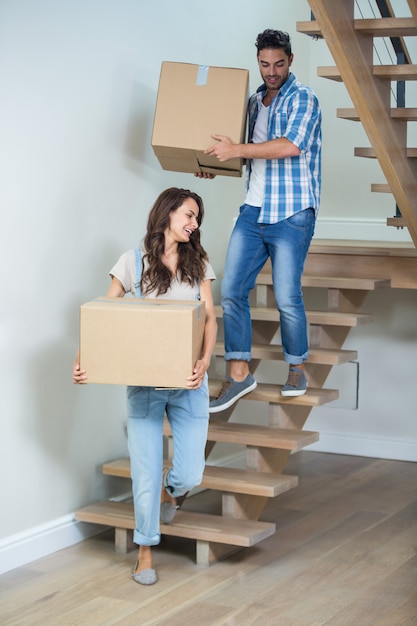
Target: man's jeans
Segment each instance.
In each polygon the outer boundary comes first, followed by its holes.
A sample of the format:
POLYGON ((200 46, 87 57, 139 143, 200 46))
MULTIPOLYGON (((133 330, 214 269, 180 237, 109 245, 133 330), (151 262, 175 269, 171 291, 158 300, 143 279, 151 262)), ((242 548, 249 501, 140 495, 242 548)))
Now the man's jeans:
POLYGON ((163 460, 163 423, 165 411, 171 427, 174 448, 173 467, 165 475, 165 486, 170 495, 177 497, 182 495, 201 482, 204 470, 209 411, 208 383, 206 374, 202 386, 197 390, 181 389, 156 389, 152 387, 127 387, 128 428, 128 443, 131 465, 131 472, 136 525, 134 532, 134 542, 140 545, 157 545, 160 541, 160 502, 163 460))
POLYGON ((257 276, 268 258, 271 257, 273 284, 276 305, 280 314, 280 328, 285 362, 295 365, 302 363, 308 356, 307 324, 301 285, 301 279, 308 250, 314 232, 315 220, 315 211, 311 208, 301 211, 287 219, 274 224, 258 224, 259 208, 244 204, 240 209, 240 214, 230 238, 225 265, 225 272, 221 287, 225 340, 225 359, 250 361, 252 338, 249 298, 249 291, 254 288, 257 276))

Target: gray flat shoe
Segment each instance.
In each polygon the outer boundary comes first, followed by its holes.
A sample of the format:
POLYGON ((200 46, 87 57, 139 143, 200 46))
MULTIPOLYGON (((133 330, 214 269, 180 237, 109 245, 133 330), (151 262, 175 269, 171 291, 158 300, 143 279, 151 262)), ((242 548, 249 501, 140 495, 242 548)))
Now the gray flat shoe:
POLYGON ((144 585, 151 585, 156 583, 158 579, 156 573, 155 569, 145 569, 135 573, 136 568, 138 564, 137 561, 133 569, 132 576, 133 580, 138 583, 144 585))
POLYGON ((160 506, 160 521, 166 524, 170 524, 172 522, 179 507, 178 505, 175 505, 170 502, 162 502, 160 506))

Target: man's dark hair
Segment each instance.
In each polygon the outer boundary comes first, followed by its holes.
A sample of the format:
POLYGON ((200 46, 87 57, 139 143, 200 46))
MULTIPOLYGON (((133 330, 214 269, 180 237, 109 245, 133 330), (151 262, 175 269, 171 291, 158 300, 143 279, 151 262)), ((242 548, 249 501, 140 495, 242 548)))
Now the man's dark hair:
POLYGON ((283 49, 289 58, 292 54, 290 38, 289 34, 285 32, 269 29, 267 29, 258 35, 255 43, 258 53, 264 49, 283 49))

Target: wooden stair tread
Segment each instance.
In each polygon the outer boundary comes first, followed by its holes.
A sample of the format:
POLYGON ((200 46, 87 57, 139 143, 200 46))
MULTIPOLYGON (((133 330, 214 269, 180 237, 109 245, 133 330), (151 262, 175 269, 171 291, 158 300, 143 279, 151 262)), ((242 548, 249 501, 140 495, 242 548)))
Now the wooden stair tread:
POLYGON ((131 478, 130 469, 130 457, 125 457, 108 462, 102 465, 102 472, 104 475, 108 475, 125 478, 131 478))
POLYGON ((392 217, 386 219, 387 226, 402 227, 406 227, 407 225, 403 217, 392 217))
MULTIPOLYGON (((243 469, 206 465, 203 478, 201 485, 202 488, 228 492, 269 497, 274 497, 291 489, 298 485, 298 477, 289 475, 281 474, 277 475, 271 473, 259 472, 243 469)), ((102 468, 104 475, 108 475, 127 478, 130 479, 130 458, 122 458, 104 464, 102 468)))
MULTIPOLYGON (((331 389, 313 388, 309 387, 306 394, 296 397, 283 397, 280 392, 282 385, 262 383, 258 383, 256 389, 244 396, 245 400, 261 401, 276 404, 288 404, 296 406, 308 406, 310 407, 322 405, 338 399, 339 395, 338 390, 331 389)), ((210 397, 216 397, 220 391, 223 381, 210 379, 209 382, 210 397)))
MULTIPOLYGON (((354 150, 354 155, 359 157, 370 158, 376 158, 375 152, 372 147, 356 147, 354 150)), ((407 148, 406 153, 408 158, 417 158, 417 148, 407 148)))
MULTIPOLYGON (((395 107, 390 110, 391 117, 397 119, 401 119, 409 121, 417 121, 417 108, 409 107, 395 107)), ((345 119, 359 122, 360 119, 355 108, 337 108, 337 117, 341 119, 345 119)))
MULTIPOLYGON (((417 36, 417 29, 413 17, 391 17, 389 18, 354 19, 354 26, 355 30, 377 37, 394 37, 417 36)), ((322 37, 322 34, 317 22, 314 19, 309 21, 299 21, 296 25, 297 32, 311 36, 322 37)))
POLYGON ((296 31, 300 33, 315 37, 322 37, 321 30, 316 20, 309 20, 305 21, 296 21, 296 31))
POLYGON ((372 192, 383 193, 392 193, 391 190, 390 186, 386 183, 373 183, 375 184, 371 184, 371 190, 372 192))
POLYGON ((390 279, 369 278, 347 277, 312 276, 305 276, 303 280, 303 286, 308 287, 322 287, 336 289, 364 290, 368 291, 390 287, 390 279))
POLYGON ((306 273, 314 275, 361 276, 371 276, 391 279, 391 289, 403 288, 408 289, 417 289, 417 249, 412 242, 386 241, 343 240, 337 239, 316 239, 312 241, 306 262, 306 273))
POLYGON ((374 76, 381 78, 385 78, 390 80, 397 81, 417 80, 417 64, 400 64, 398 65, 375 65, 373 68, 373 72, 374 76))
MULTIPOLYGON (((373 75, 376 77, 383 78, 395 81, 417 80, 417 65, 413 64, 404 64, 400 65, 377 65, 373 66, 373 75)), ((320 66, 317 70, 317 75, 320 77, 325 78, 339 82, 343 82, 340 72, 336 66, 320 66)))
POLYGON ((417 258, 417 248, 410 242, 386 242, 386 241, 334 239, 313 239, 309 251, 309 255, 351 255, 356 257, 369 256, 401 257, 405 256, 410 257, 417 258))
POLYGON ((394 37, 417 36, 417 28, 414 19, 411 17, 390 17, 388 18, 374 18, 358 19, 354 20, 354 26, 355 30, 377 37, 394 37))
MULTIPOLYGON (((307 310, 306 313, 308 323, 318 325, 341 326, 350 327, 354 327, 373 322, 374 316, 370 314, 347 312, 331 311, 307 310)), ((258 321, 279 322, 279 312, 275 309, 264 307, 251 307, 251 319, 258 321)), ((216 315, 218 318, 222 317, 222 309, 220 305, 216 305, 215 308, 216 315)))
POLYGON ((209 424, 208 441, 225 442, 272 449, 298 450, 319 440, 319 433, 311 431, 284 429, 269 427, 265 427, 252 424, 241 424, 234 422, 213 422, 209 424))
MULTIPOLYGON (((250 547, 275 533, 275 524, 263 522, 190 512, 179 510, 171 524, 160 524, 161 534, 172 536, 239 546, 244 547, 250 547)), ((101 501, 82 508, 75 512, 75 518, 80 521, 131 530, 135 529, 135 521, 132 503, 108 501, 101 501)))
POLYGON ((278 475, 270 473, 253 471, 235 468, 228 468, 217 466, 206 465, 202 485, 204 488, 228 492, 270 497, 275 497, 297 486, 299 477, 282 474, 278 475))
MULTIPOLYGON (((326 288, 339 289, 362 290, 370 291, 378 289, 390 287, 390 279, 370 278, 349 277, 329 276, 318 276, 305 274, 302 278, 302 287, 309 287, 326 288)), ((262 270, 257 278, 257 284, 272 285, 272 273, 268 271, 262 270)))
MULTIPOLYGON (((216 421, 211 418, 208 430, 208 441, 230 443, 271 449, 300 450, 306 446, 319 441, 319 433, 312 431, 289 429, 282 429, 278 428, 233 422, 224 422, 216 421)), ((166 420, 164 423, 164 435, 171 435, 169 424, 166 420)))
MULTIPOLYGON (((337 365, 353 361, 357 358, 357 351, 353 350, 346 350, 309 347, 309 357, 306 363, 313 363, 327 365, 337 365)), ((251 350, 252 358, 263 360, 277 360, 281 361, 284 359, 282 345, 261 344, 253 343, 251 350)), ((213 351, 213 356, 224 356, 224 346, 223 342, 216 342, 213 351)))

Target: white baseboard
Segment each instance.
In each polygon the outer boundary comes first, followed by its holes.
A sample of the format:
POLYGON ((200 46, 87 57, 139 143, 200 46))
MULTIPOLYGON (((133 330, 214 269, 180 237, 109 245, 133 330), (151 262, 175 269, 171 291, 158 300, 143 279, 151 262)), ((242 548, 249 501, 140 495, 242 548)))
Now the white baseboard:
POLYGON ((104 530, 103 526, 78 522, 71 514, 17 534, 0 541, 0 574, 22 566, 60 550, 75 544, 104 530))
POLYGON ((361 436, 349 435, 320 431, 320 438, 318 442, 309 446, 306 450, 320 452, 385 459, 409 462, 417 462, 417 441, 409 440, 394 440, 383 438, 369 438, 361 436))
MULTIPOLYGON (((22 566, 61 550, 105 531, 106 526, 81 522, 77 521, 72 513, 65 516, 8 537, 0 541, 0 574, 22 566)), ((111 499, 117 501, 123 501, 130 497, 131 493, 125 493, 111 499)))
POLYGON ((407 228, 403 228, 387 227, 385 219, 335 218, 330 218, 322 217, 319 211, 315 229, 315 239, 332 239, 355 240, 381 241, 404 242, 413 242, 407 228))

